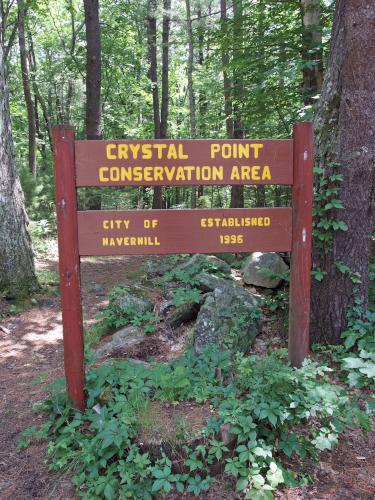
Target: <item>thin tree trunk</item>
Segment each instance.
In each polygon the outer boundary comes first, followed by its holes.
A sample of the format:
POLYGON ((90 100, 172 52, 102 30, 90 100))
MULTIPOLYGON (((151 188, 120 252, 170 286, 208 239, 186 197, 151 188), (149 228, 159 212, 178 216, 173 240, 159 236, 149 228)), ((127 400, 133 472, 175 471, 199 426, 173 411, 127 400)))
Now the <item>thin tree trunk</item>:
POLYGON ((86 67, 86 133, 87 139, 101 139, 101 45, 99 15, 99 0, 84 0, 85 21, 86 29, 87 52, 86 67))
POLYGON ((300 0, 300 7, 302 22, 302 56, 303 62, 310 65, 303 68, 303 91, 304 101, 306 105, 313 104, 315 95, 320 93, 323 85, 323 69, 322 44, 322 38, 320 18, 320 0, 300 0))
POLYGON ((15 154, 11 126, 8 91, 6 81, 2 47, 0 43, 0 289, 7 292, 9 296, 21 297, 36 289, 38 285, 35 274, 34 263, 31 241, 27 229, 27 217, 24 206, 24 198, 15 163, 15 154))
MULTIPOLYGON (((187 73, 188 81, 189 110, 190 120, 190 133, 191 139, 196 139, 196 116, 195 97, 193 83, 194 52, 193 37, 191 15, 190 0, 185 0, 186 5, 187 23, 188 57, 187 73)), ((196 208, 196 186, 191 186, 191 208, 196 208)))
MULTIPOLYGON (((160 121, 160 138, 163 139, 167 138, 168 119, 169 101, 169 44, 170 28, 171 0, 163 0, 163 11, 162 34, 162 87, 160 121)), ((163 208, 163 190, 161 186, 156 186, 154 190, 152 209, 159 209, 163 208)))
POLYGON ((148 74, 150 79, 152 88, 153 106, 154 136, 156 139, 160 138, 160 121, 159 98, 158 76, 157 71, 157 42, 156 19, 156 0, 149 0, 147 10, 147 24, 148 46, 149 61, 150 65, 149 72, 148 74))
POLYGON ((233 138, 233 113, 231 95, 231 82, 228 76, 229 62, 229 56, 227 46, 228 42, 227 37, 227 5, 226 0, 221 0, 220 4, 221 6, 221 12, 220 16, 221 22, 220 26, 221 28, 221 56, 223 76, 224 94, 224 112, 227 138, 233 138))
POLYGON ((163 0, 162 45, 162 85, 161 108, 161 114, 160 135, 163 139, 167 138, 168 119, 169 103, 169 44, 170 28, 171 0, 163 0))
MULTIPOLYGON (((242 64, 243 31, 243 13, 242 0, 233 0, 233 7, 234 16, 233 23, 233 50, 233 78, 233 135, 234 139, 244 139, 244 133, 242 121, 242 103, 244 98, 243 93, 243 81, 241 72, 242 64)), ((244 187, 235 185, 231 187, 231 195, 230 208, 244 208, 244 187)))
POLYGON ((23 0, 18 0, 18 31, 20 55, 20 61, 21 67, 23 88, 28 120, 28 159, 29 169, 33 177, 36 177, 36 134, 35 111, 34 105, 30 88, 30 83, 28 61, 25 36, 25 9, 23 0))
POLYGON ((324 190, 338 184, 329 177, 338 172, 344 177, 337 197, 343 205, 342 209, 325 211, 325 217, 343 221, 347 226, 347 230, 331 231, 332 242, 322 247, 315 238, 313 259, 315 266, 327 273, 321 282, 314 280, 312 290, 311 342, 339 343, 341 334, 346 326, 348 309, 354 305, 353 287, 357 289, 356 295, 366 309, 368 302, 369 274, 368 269, 374 219, 375 197, 375 116, 373 112, 375 108, 374 76, 375 72, 375 57, 368 57, 375 52, 375 12, 371 4, 364 0, 337 0, 328 66, 317 113, 314 124, 316 133, 315 145, 317 166, 322 168, 327 185, 324 190), (361 282, 354 285, 351 279, 352 273, 358 273, 361 282), (342 263, 351 271, 342 272, 338 269, 342 263))

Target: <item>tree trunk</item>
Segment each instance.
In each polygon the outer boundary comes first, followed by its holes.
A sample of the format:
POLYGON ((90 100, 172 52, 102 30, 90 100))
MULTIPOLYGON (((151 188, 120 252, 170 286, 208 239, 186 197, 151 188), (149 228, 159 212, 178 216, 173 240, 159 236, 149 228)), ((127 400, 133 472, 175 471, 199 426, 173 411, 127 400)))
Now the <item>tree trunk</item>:
MULTIPOLYGON (((192 26, 191 15, 190 0, 186 0, 187 28, 188 56, 187 74, 188 80, 189 111, 190 117, 190 138, 195 140, 196 136, 196 117, 195 98, 193 84, 193 77, 194 55, 193 35, 192 26)), ((196 186, 191 186, 191 208, 196 208, 196 186)))
MULTIPOLYGON (((84 0, 87 51, 86 54, 86 136, 88 140, 97 140, 101 139, 101 43, 99 17, 99 0, 84 0)), ((101 194, 99 190, 94 190, 89 192, 87 207, 90 210, 97 210, 101 209, 101 194)), ((67 104, 72 99, 73 88, 70 81, 69 86, 66 111, 70 113, 70 105, 67 104)), ((74 25, 74 19, 72 19, 72 38, 71 55, 74 50, 74 42, 75 38, 74 25)))
POLYGON ((31 241, 27 229, 27 217, 24 206, 24 197, 16 169, 14 147, 11 129, 8 92, 6 82, 2 48, 0 43, 0 289, 7 291, 9 296, 21 297, 36 289, 38 285, 35 274, 31 241))
POLYGON ((23 0, 18 0, 18 31, 20 55, 20 61, 21 67, 23 88, 28 120, 28 157, 29 169, 34 178, 36 176, 36 133, 35 110, 30 87, 29 71, 25 35, 25 9, 23 0))
POLYGON ((86 65, 86 133, 87 139, 101 139, 101 46, 99 16, 99 0, 84 0, 85 21, 86 29, 87 54, 86 65))
MULTIPOLYGON (((244 139, 244 131, 242 121, 242 104, 244 97, 242 73, 242 57, 243 37, 243 13, 242 0, 234 0, 233 5, 233 11, 234 15, 233 24, 233 52, 233 135, 234 139, 244 139)), ((244 208, 244 187, 235 185, 231 187, 231 195, 230 208, 244 208)))
POLYGON ((162 139, 167 138, 168 119, 169 101, 169 45, 171 0, 163 0, 163 12, 162 45, 162 85, 161 108, 161 114, 160 135, 162 139))
POLYGON ((158 77, 157 72, 157 42, 156 19, 156 0, 149 0, 147 10, 147 24, 148 46, 148 50, 150 66, 148 75, 150 79, 152 88, 153 106, 154 132, 155 139, 160 138, 160 122, 159 99, 158 77))
POLYGON ((300 0, 300 6, 302 21, 302 56, 303 62, 310 65, 303 68, 303 91, 304 101, 306 105, 311 105, 314 101, 313 97, 321 92, 323 81, 323 66, 322 39, 320 17, 320 0, 300 0))
POLYGON ((323 217, 341 220, 347 225, 347 231, 331 229, 332 242, 323 246, 318 244, 319 240, 315 238, 313 259, 316 267, 327 273, 321 282, 314 281, 312 291, 311 342, 339 343, 341 334, 347 323, 347 312, 354 302, 353 286, 357 288, 356 296, 362 301, 363 309, 368 305, 369 274, 368 269, 375 208, 375 114, 375 87, 374 83, 375 57, 368 57, 375 52, 375 12, 371 4, 364 0, 337 0, 329 61, 318 110, 315 121, 316 138, 315 142, 316 156, 316 165, 322 169, 324 178, 327 183, 322 189, 317 186, 318 194, 325 194, 327 189, 337 185, 331 174, 340 173, 343 177, 337 197, 343 205, 342 209, 326 209, 327 199, 316 203, 316 210, 322 209, 323 217), (357 272, 361 282, 354 285, 351 278, 357 272), (350 271, 342 272, 344 264, 350 271))
MULTIPOLYGON (((162 34, 162 92, 161 101, 160 124, 160 138, 163 139, 167 138, 168 119, 169 101, 169 42, 170 28, 171 0, 163 0, 163 11, 162 34)), ((163 208, 163 190, 161 186, 156 186, 154 190, 152 209, 159 209, 163 208)))
POLYGON ((226 129, 226 134, 228 139, 233 138, 233 115, 231 95, 231 84, 230 80, 228 76, 229 62, 229 56, 227 46, 228 42, 227 37, 227 5, 226 0, 221 0, 221 18, 220 16, 221 22, 220 26, 221 28, 221 55, 223 76, 224 94, 224 110, 226 129))

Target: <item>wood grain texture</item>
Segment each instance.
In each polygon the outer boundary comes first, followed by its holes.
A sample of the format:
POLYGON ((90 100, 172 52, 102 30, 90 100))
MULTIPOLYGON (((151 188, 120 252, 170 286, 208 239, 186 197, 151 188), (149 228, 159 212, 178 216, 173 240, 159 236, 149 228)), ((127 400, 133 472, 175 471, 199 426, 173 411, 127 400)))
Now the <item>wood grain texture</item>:
MULTIPOLYGON (((106 186, 145 185, 149 186, 174 185, 223 185, 278 184, 291 185, 293 181, 292 160, 293 140, 165 140, 136 141, 76 141, 76 177, 77 187, 92 186, 106 186), (146 178, 144 182, 129 180, 100 182, 99 168, 109 168, 140 167, 143 171, 147 166, 152 169, 156 167, 199 166, 214 166, 223 166, 223 180, 212 179, 186 180, 176 179, 172 181, 166 180, 151 180, 146 178), (151 159, 143 159, 139 153, 136 160, 130 153, 128 159, 108 159, 106 149, 109 144, 135 146, 163 144, 167 145, 174 144, 183 148, 184 155, 188 158, 180 159, 166 158, 165 151, 161 152, 161 159, 154 153, 151 159), (244 146, 252 144, 260 144, 264 146, 258 151, 258 157, 241 158, 223 157, 219 151, 211 158, 211 144, 227 145, 231 147, 244 146), (271 179, 261 180, 244 180, 231 178, 232 166, 252 166, 269 167, 271 174, 271 179)), ((115 147, 110 153, 117 156, 115 147)), ((223 156, 228 156, 226 149, 223 156)))
POLYGON ((309 348, 310 306, 312 243, 312 225, 313 165, 314 161, 313 154, 313 129, 311 123, 299 123, 294 126, 294 182, 292 190, 292 201, 293 219, 291 265, 290 270, 290 295, 289 318, 289 358, 293 366, 300 366, 304 358, 308 356, 309 348))
POLYGON ((74 136, 73 129, 68 126, 59 125, 54 127, 52 131, 54 148, 56 191, 56 204, 59 254, 59 267, 62 313, 63 326, 64 360, 67 389, 68 396, 76 409, 83 410, 85 406, 84 381, 84 351, 80 283, 80 260, 78 252, 77 232, 77 208, 74 169, 74 136))
POLYGON ((291 242, 292 210, 288 208, 264 208, 259 209, 218 209, 196 210, 157 210, 119 211, 96 211, 78 212, 79 255, 153 254, 241 252, 260 251, 291 251, 291 242))

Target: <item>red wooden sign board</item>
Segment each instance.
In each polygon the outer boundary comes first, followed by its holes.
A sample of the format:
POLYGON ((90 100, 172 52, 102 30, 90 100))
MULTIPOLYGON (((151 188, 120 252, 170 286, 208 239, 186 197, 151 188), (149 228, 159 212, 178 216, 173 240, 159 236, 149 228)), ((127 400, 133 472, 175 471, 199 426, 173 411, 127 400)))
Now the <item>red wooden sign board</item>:
POLYGON ((59 250, 59 267, 64 337, 64 359, 68 395, 76 408, 83 410, 85 406, 84 381, 84 353, 80 282, 80 256, 89 255, 192 253, 244 252, 255 251, 291 251, 289 343, 289 359, 294 366, 299 366, 308 353, 309 341, 313 161, 313 136, 311 123, 299 123, 294 126, 293 140, 205 140, 96 141, 74 141, 73 129, 69 126, 55 126, 53 130, 56 188, 56 202, 59 250), (77 211, 76 188, 83 186, 104 186, 201 185, 292 184, 292 208, 280 208, 179 210, 77 211))

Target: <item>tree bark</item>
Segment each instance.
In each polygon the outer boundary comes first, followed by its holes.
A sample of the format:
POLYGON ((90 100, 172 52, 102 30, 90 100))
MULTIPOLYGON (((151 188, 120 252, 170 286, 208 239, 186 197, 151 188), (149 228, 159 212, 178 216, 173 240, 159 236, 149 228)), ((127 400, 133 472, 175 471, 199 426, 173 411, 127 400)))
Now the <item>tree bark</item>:
POLYGON ((233 113, 231 95, 231 82, 228 76, 229 62, 229 56, 227 46, 228 42, 227 37, 227 5, 226 0, 221 0, 220 4, 221 8, 220 16, 221 22, 220 26, 221 32, 221 58, 223 75, 224 97, 224 112, 227 138, 233 138, 233 113))
POLYGON ((2 47, 0 43, 0 289, 7 291, 9 296, 20 297, 26 295, 38 287, 34 267, 34 262, 31 241, 27 229, 27 217, 24 206, 24 198, 15 163, 15 156, 10 117, 8 89, 7 89, 2 47))
MULTIPOLYGON (((244 139, 244 132, 242 120, 242 102, 244 98, 243 81, 241 72, 242 64, 243 31, 243 11, 242 0, 233 0, 233 11, 234 15, 233 24, 233 52, 233 139, 244 139)), ((230 208, 244 208, 244 190, 243 186, 232 185, 231 190, 231 195, 230 208)))
POLYGON ((161 108, 161 114, 160 135, 162 139, 167 138, 168 119, 169 103, 169 47, 170 25, 171 0, 163 0, 162 45, 162 85, 161 108))
MULTIPOLYGON (((197 134, 196 133, 196 114, 195 97, 193 83, 194 54, 193 34, 192 27, 191 15, 190 0, 186 0, 187 30, 188 54, 188 63, 187 67, 188 87, 189 105, 190 125, 190 138, 195 139, 197 134)), ((196 186, 191 186, 191 208, 196 208, 196 186)))
POLYGON ((147 24, 148 46, 149 61, 150 65, 149 72, 148 74, 150 79, 152 88, 153 108, 154 132, 154 136, 156 139, 160 138, 160 121, 159 98, 158 78, 157 69, 157 41, 156 18, 156 0, 149 0, 147 8, 147 24))
POLYGON ((33 177, 36 177, 36 125, 35 110, 30 87, 29 69, 25 36, 25 9, 23 0, 18 0, 18 32, 20 56, 20 60, 22 76, 23 89, 27 112, 28 122, 28 159, 29 169, 33 177))
POLYGON ((313 97, 321 92, 323 81, 323 64, 322 41, 320 14, 320 0, 300 0, 300 7, 302 22, 302 56, 303 62, 310 65, 303 68, 303 85, 302 87, 305 105, 310 105, 314 103, 313 97))
POLYGON ((315 266, 328 273, 320 283, 314 280, 312 291, 311 342, 339 343, 341 334, 347 323, 347 312, 354 302, 353 286, 357 288, 357 296, 362 302, 363 308, 367 308, 369 279, 368 267, 374 219, 375 197, 375 114, 375 89, 374 85, 375 57, 368 57, 375 52, 375 12, 371 4, 364 0, 337 0, 329 60, 320 102, 314 125, 316 133, 315 147, 316 151, 316 165, 322 168, 327 185, 323 189, 329 188, 335 185, 330 176, 338 171, 343 177, 338 196, 344 208, 327 212, 327 217, 344 221, 348 227, 347 231, 332 231, 333 243, 322 249, 315 239, 313 259, 315 266), (362 282, 354 285, 350 278, 350 273, 358 273, 362 282), (344 263, 351 271, 343 273, 338 269, 336 263, 344 263))
POLYGON ((101 139, 101 45, 99 15, 99 0, 84 0, 85 21, 86 31, 87 50, 86 69, 86 133, 87 139, 101 139))

